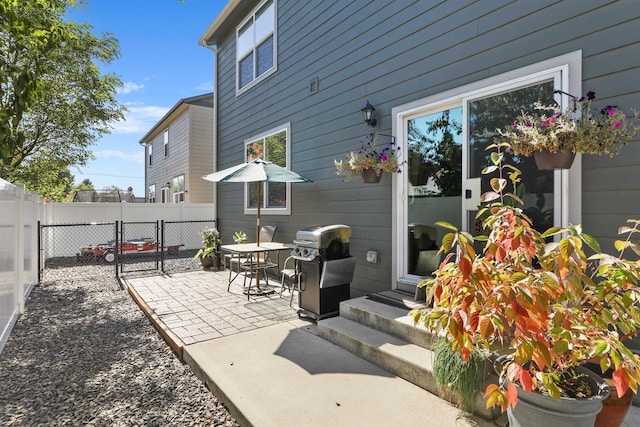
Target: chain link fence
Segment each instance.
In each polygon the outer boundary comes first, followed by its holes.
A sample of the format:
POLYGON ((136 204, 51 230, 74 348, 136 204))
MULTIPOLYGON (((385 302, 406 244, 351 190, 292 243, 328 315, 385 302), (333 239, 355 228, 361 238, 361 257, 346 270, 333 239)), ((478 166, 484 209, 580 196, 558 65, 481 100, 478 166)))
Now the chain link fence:
POLYGON ((82 266, 95 266, 118 277, 122 275, 130 276, 135 275, 170 273, 189 271, 202 268, 200 260, 194 257, 202 245, 202 241, 198 232, 205 228, 215 227, 215 220, 194 220, 190 221, 119 221, 111 222, 39 225, 39 252, 43 269, 41 274, 46 276, 46 270, 73 267, 74 275, 82 277, 84 273, 89 277, 96 272, 94 268, 83 269, 82 266))

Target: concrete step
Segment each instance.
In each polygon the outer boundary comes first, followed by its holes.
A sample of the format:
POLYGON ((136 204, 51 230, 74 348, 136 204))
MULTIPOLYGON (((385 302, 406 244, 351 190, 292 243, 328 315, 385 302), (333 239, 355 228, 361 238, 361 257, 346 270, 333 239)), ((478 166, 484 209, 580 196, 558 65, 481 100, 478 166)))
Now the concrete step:
POLYGON ((370 327, 424 348, 429 349, 435 340, 434 335, 421 326, 415 325, 408 313, 415 308, 425 308, 424 304, 415 303, 413 296, 397 291, 387 291, 381 293, 352 299, 341 302, 340 307, 340 316, 370 327))
MULTIPOLYGON (((386 302, 380 302, 380 298, 361 297, 340 303, 340 316, 317 321, 317 334, 329 341, 346 349, 352 353, 393 373, 399 377, 456 404, 456 397, 443 394, 433 376, 433 353, 430 347, 435 338, 423 328, 414 326, 413 321, 407 314, 411 307, 395 306, 386 302)), ((498 410, 486 410, 482 392, 478 398, 476 413, 486 419, 494 419, 500 415, 498 410)), ((485 381, 497 382, 496 376, 486 373, 485 381)))
POLYGON ((376 329, 341 316, 322 320, 317 322, 318 335, 329 341, 342 347, 357 355, 434 394, 438 394, 438 387, 431 373, 432 369, 433 354, 430 350, 403 340, 376 329))

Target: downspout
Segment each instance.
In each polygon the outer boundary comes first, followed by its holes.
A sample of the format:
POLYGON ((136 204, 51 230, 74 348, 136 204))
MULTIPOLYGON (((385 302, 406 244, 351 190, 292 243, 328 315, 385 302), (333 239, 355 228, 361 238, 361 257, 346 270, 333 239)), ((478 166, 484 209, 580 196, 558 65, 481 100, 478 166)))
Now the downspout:
POLYGON ((145 151, 144 156, 144 188, 143 188, 145 196, 145 203, 148 203, 149 201, 148 199, 149 195, 148 191, 149 187, 147 180, 148 175, 147 166, 148 168, 147 152, 146 147, 147 149, 147 144, 141 140, 139 144, 144 147, 145 151))
MULTIPOLYGON (((214 72, 213 81, 213 118, 212 116, 213 124, 213 172, 217 172, 217 119, 218 115, 217 78, 217 48, 204 43, 201 45, 213 52, 214 56, 214 61, 213 68, 214 72)), ((214 183, 213 190, 214 219, 216 222, 216 228, 219 228, 218 222, 217 183, 214 183)))

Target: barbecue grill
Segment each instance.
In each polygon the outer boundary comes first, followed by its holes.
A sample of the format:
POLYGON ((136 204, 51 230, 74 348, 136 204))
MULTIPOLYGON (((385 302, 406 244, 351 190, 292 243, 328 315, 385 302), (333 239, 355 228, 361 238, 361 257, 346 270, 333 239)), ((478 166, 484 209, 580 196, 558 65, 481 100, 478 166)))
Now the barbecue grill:
POLYGON ((355 267, 355 258, 351 257, 349 253, 350 227, 345 225, 321 225, 299 230, 296 235, 291 255, 298 264, 300 290, 299 294, 298 315, 317 319, 338 315, 340 302, 350 298, 350 284, 352 280, 355 267))

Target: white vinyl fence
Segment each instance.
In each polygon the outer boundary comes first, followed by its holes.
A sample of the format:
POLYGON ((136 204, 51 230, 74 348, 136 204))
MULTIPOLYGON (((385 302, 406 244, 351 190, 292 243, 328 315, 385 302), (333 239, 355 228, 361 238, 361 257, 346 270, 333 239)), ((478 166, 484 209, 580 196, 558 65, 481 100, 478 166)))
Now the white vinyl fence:
POLYGON ((25 187, 21 184, 14 185, 0 179, 0 354, 18 317, 24 310, 25 301, 38 279, 37 228, 38 221, 42 218, 44 206, 42 199, 35 193, 25 193, 25 187))
MULTIPOLYGON (((57 242, 65 241, 65 233, 70 233, 71 228, 64 227, 47 229, 42 238, 40 259, 38 255, 38 224, 46 225, 61 224, 85 224, 121 221, 139 222, 154 221, 196 221, 214 219, 214 204, 152 204, 112 203, 46 203, 35 193, 27 193, 23 184, 12 184, 0 179, 0 354, 19 315, 24 312, 25 301, 34 286, 38 281, 38 274, 50 251, 57 251, 57 242), (38 266, 38 258, 42 264, 38 266)), ((179 240, 184 248, 198 248, 201 244, 201 239, 196 230, 183 230, 181 225, 176 225, 172 230, 171 239, 179 240)), ((106 227, 105 235, 96 236, 97 240, 104 239, 109 240, 113 238, 112 228, 106 227)), ((63 255, 74 255, 78 250, 77 246, 61 249, 63 255)), ((90 241, 86 244, 101 243, 90 241)))

